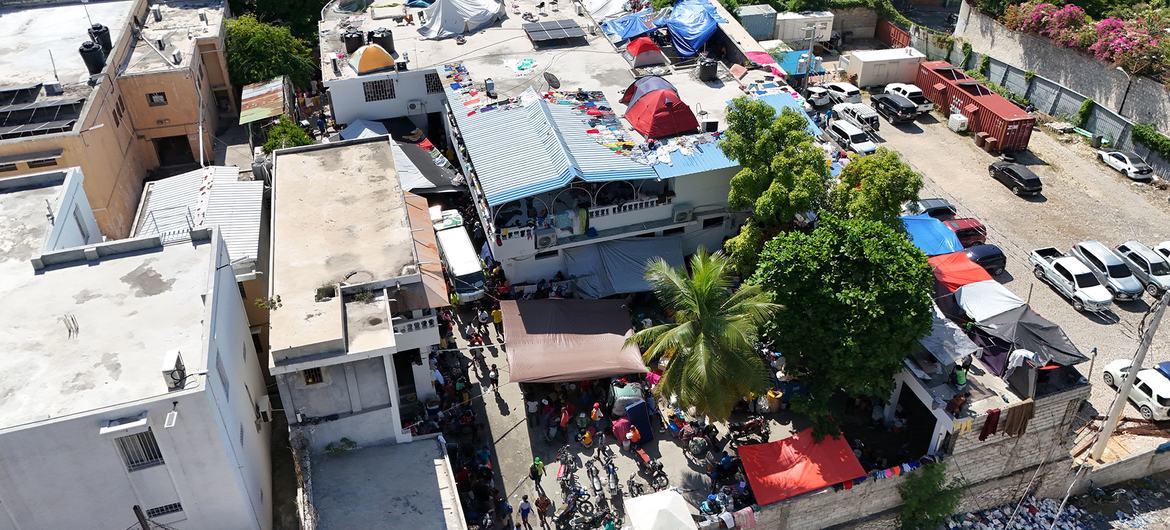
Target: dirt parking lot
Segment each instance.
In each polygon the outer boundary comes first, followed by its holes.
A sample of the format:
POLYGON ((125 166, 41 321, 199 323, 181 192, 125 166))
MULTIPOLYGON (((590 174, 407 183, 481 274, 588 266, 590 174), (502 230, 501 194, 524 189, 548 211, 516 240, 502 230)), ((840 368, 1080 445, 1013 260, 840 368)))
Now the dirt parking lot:
MULTIPOLYGON (((996 279, 1030 303, 1038 313, 1059 324, 1085 354, 1098 349, 1092 368, 1092 405, 1104 415, 1115 393, 1101 382, 1102 367, 1112 359, 1131 358, 1137 345, 1137 327, 1152 298, 1113 306, 1112 312, 1101 316, 1077 313, 1065 299, 1033 276, 1027 256, 1032 249, 1051 245, 1066 251, 1078 241, 1096 239, 1111 247, 1131 238, 1150 244, 1170 239, 1170 203, 1166 202, 1168 193, 1144 184, 1134 184, 1096 160, 1092 149, 1080 142, 1067 142, 1040 130, 1033 132, 1029 152, 1016 157, 1018 161, 1027 165, 1044 181, 1043 196, 1022 199, 988 176, 987 165, 995 159, 975 146, 971 137, 954 134, 936 114, 896 127, 883 120, 878 136, 885 146, 893 148, 926 177, 922 197, 944 197, 957 206, 960 215, 977 217, 989 227, 988 241, 1001 247, 1008 257, 1008 271, 996 279)), ((1164 325, 1146 359, 1146 366, 1170 359, 1170 326, 1164 325)), ((1141 417, 1131 405, 1125 415, 1141 417)), ((1089 373, 1089 362, 1080 366, 1082 373, 1089 373)))

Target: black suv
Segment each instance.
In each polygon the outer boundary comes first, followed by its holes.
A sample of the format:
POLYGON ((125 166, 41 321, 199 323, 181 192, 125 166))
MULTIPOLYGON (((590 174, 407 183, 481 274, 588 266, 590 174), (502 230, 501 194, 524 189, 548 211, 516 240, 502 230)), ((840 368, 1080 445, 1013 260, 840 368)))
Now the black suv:
POLYGON ((1025 166, 1014 162, 1005 160, 995 162, 989 165, 989 173, 991 177, 999 181, 1006 186, 1016 195, 1036 195, 1042 192, 1042 183, 1038 176, 1025 166))
POLYGON ((895 94, 876 94, 871 97, 871 105, 877 113, 886 118, 890 123, 894 124, 912 121, 917 117, 918 113, 917 105, 912 102, 903 96, 895 94))

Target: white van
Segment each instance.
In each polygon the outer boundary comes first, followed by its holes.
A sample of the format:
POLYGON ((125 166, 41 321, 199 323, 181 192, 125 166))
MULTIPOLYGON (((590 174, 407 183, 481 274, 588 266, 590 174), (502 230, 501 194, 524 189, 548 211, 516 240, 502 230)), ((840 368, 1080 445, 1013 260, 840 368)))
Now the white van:
POLYGON ((447 212, 443 212, 443 222, 436 224, 436 236, 446 274, 452 283, 461 303, 479 300, 485 296, 486 287, 485 276, 480 259, 457 212, 452 216, 447 212), (457 223, 451 221, 457 219, 457 223))
POLYGON ((828 126, 827 130, 828 136, 844 149, 850 150, 862 155, 867 155, 873 153, 877 147, 867 134, 855 125, 847 121, 841 120, 833 120, 828 126))

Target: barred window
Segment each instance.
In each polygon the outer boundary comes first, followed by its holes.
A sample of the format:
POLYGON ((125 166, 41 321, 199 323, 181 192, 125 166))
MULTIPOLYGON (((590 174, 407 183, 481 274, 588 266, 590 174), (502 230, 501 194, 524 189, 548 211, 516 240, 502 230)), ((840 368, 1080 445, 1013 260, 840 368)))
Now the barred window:
POLYGON ((183 511, 181 503, 172 503, 165 505, 148 509, 146 512, 147 517, 152 518, 183 511))
POLYGON ((217 355, 215 365, 218 377, 221 383, 225 395, 225 399, 230 399, 230 388, 229 383, 222 359, 222 355, 217 355))
POLYGON ((35 168, 56 166, 58 162, 55 158, 46 158, 42 159, 38 159, 26 161, 29 168, 35 168))
POLYGON ((318 384, 323 382, 323 375, 320 368, 309 368, 302 372, 305 384, 308 385, 318 384))
POLYGON ((123 457, 129 471, 133 471, 163 464, 164 460, 153 433, 149 430, 142 432, 122 437, 116 438, 117 445, 123 457))
POLYGON ((381 79, 377 80, 367 81, 363 83, 363 88, 365 101, 368 102, 387 100, 395 98, 394 86, 391 79, 381 79))
POLYGON ((427 93, 441 93, 443 90, 442 82, 440 76, 436 73, 427 73, 425 76, 425 84, 427 93))
POLYGON ((0 172, 8 172, 17 170, 17 165, 14 163, 4 163, 0 165, 0 172))

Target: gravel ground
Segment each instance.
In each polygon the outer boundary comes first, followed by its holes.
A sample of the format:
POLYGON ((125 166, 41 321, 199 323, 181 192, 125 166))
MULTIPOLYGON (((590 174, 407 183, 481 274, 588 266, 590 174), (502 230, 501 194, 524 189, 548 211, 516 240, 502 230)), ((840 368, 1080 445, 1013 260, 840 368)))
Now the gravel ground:
MULTIPOLYGON (((1030 303, 1035 310, 1061 327, 1086 355, 1096 348, 1098 353, 1092 367, 1092 405, 1101 415, 1106 412, 1115 392, 1101 383, 1102 366, 1115 359, 1131 358, 1137 345, 1137 327, 1152 298, 1146 294, 1144 300, 1117 305, 1105 315, 1080 314, 1049 286, 1034 278, 1027 256, 1032 249, 1051 245, 1066 251, 1077 242, 1094 238, 1112 247, 1130 238, 1152 244, 1170 239, 1170 203, 1166 202, 1168 193, 1144 184, 1135 184, 1097 161, 1092 149, 1080 142, 1067 142, 1039 130, 1033 132, 1029 152, 1016 157, 1040 176, 1044 184, 1043 196, 1029 199, 1014 196, 1008 189, 988 176, 987 165, 995 159, 974 146, 973 138, 951 133, 936 115, 921 117, 918 122, 895 127, 884 121, 878 135, 887 147, 893 148, 926 177, 922 197, 945 197, 958 207, 960 215, 980 218, 989 228, 988 241, 1001 247, 1008 257, 1008 271, 996 279, 1030 303)), ((1170 327, 1164 325, 1146 359, 1146 365, 1170 359, 1170 327)), ((1141 417, 1132 405, 1127 408, 1126 416, 1141 417)), ((1089 362, 1080 366, 1082 373, 1089 373, 1089 362)))

